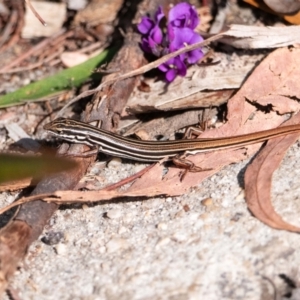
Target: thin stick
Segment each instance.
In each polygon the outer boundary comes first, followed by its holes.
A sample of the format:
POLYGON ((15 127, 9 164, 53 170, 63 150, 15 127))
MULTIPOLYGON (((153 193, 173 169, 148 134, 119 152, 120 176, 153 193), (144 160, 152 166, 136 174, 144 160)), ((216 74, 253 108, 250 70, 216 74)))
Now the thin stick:
POLYGON ((135 174, 124 179, 116 183, 112 184, 107 187, 103 189, 102 188, 102 192, 104 190, 110 191, 120 187, 131 182, 136 179, 140 177, 151 169, 156 164, 152 164, 148 166, 135 174))
POLYGON ((30 0, 25 0, 25 1, 35 16, 42 24, 43 26, 47 26, 47 24, 38 13, 34 8, 31 3, 30 0))

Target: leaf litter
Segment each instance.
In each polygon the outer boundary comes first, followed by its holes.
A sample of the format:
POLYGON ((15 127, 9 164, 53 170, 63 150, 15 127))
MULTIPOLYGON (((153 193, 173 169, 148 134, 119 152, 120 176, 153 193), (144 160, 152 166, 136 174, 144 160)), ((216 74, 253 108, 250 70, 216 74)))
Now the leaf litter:
MULTIPOLYGON (((268 55, 254 71, 241 88, 228 102, 228 122, 219 128, 205 131, 200 138, 214 138, 246 134, 276 127, 285 122, 287 118, 286 113, 292 114, 298 112, 300 107, 295 98, 299 98, 300 88, 298 84, 299 70, 300 49, 281 48, 268 55), (276 101, 274 106, 272 101, 273 97, 276 101)), ((188 173, 181 183, 180 178, 180 169, 170 167, 164 176, 165 168, 164 163, 158 163, 138 179, 127 189, 120 191, 103 189, 99 191, 58 191, 52 194, 42 195, 21 199, 10 206, 34 200, 38 197, 44 197, 44 201, 60 203, 87 202, 105 201, 122 197, 152 197, 161 195, 170 196, 176 196, 186 193, 190 188, 199 184, 206 178, 217 172, 226 165, 240 161, 249 157, 259 150, 262 143, 247 146, 240 149, 224 150, 194 155, 188 157, 194 164, 203 168, 211 168, 212 170, 196 173, 188 173)), ((254 215, 263 222, 274 228, 299 232, 300 228, 294 226, 287 223, 275 212, 270 199, 271 175, 278 166, 288 147, 293 144, 300 134, 300 133, 272 139, 252 163, 246 173, 245 180, 246 200, 249 208, 254 215)), ((288 123, 299 123, 300 114, 290 119, 288 123)))

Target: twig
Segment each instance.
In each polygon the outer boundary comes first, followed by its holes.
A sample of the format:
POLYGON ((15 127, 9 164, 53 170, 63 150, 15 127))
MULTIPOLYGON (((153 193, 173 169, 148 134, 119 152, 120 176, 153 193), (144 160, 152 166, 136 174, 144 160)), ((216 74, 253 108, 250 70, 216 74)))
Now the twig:
POLYGON ((30 70, 35 69, 50 61, 61 54, 63 50, 62 50, 54 53, 43 60, 40 60, 36 63, 28 65, 28 66, 11 69, 7 71, 3 72, 0 71, 0 74, 5 73, 5 74, 9 74, 13 73, 29 71, 30 70))
POLYGON ((0 69, 0 74, 6 72, 13 67, 20 64, 21 62, 33 54, 39 51, 49 44, 53 41, 54 41, 61 36, 64 36, 64 38, 68 37, 72 35, 73 35, 73 31, 65 32, 65 29, 62 29, 56 34, 49 38, 44 40, 40 43, 37 45, 33 47, 28 51, 7 65, 0 69))
POLYGON ((14 44, 19 40, 21 31, 23 27, 24 21, 24 12, 22 3, 21 1, 23 0, 20 0, 16 1, 12 1, 12 4, 15 6, 18 13, 18 18, 16 22, 17 26, 13 34, 11 34, 11 37, 8 43, 4 45, 3 46, 0 50, 0 53, 5 51, 6 49, 10 47, 14 44))
POLYGON ((148 166, 135 174, 124 179, 103 189, 101 190, 103 191, 105 190, 110 191, 118 188, 133 181, 134 180, 140 177, 151 169, 155 164, 152 164, 148 166))
POLYGON ((42 25, 47 26, 47 24, 38 13, 34 8, 31 3, 30 0, 25 0, 25 1, 35 16, 42 24, 42 25))
POLYGON ((13 28, 15 25, 18 19, 18 13, 16 10, 12 10, 9 21, 7 23, 1 34, 0 43, 0 47, 2 47, 6 42, 10 36, 13 28))
MULTIPOLYGON (((98 191, 100 192, 107 191, 111 191, 131 182, 136 179, 140 177, 151 169, 155 164, 151 164, 137 173, 109 186, 98 191)), ((37 195, 26 197, 24 197, 0 209, 0 215, 13 208, 20 205, 40 199, 42 200, 44 198, 51 197, 55 196, 52 194, 39 194, 41 195, 37 195)), ((76 200, 74 200, 74 203, 76 203, 76 200)))

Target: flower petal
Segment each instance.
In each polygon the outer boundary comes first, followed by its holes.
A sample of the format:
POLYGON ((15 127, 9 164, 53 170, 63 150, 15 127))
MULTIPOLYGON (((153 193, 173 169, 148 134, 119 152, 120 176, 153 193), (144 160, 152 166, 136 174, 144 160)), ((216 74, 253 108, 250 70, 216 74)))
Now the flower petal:
POLYGON ((168 82, 172 82, 175 78, 177 74, 177 70, 175 69, 171 69, 166 73, 165 77, 168 82))
POLYGON ((171 25, 175 27, 182 28, 186 27, 191 29, 195 29, 199 23, 199 18, 195 9, 195 8, 188 3, 184 2, 183 2, 176 5, 169 11, 168 20, 171 25))
POLYGON ((173 52, 186 46, 190 44, 190 40, 192 40, 196 39, 195 35, 198 36, 200 36, 199 35, 189 28, 173 28, 174 37, 170 44, 170 51, 173 52))
POLYGON ((159 44, 161 43, 163 38, 163 34, 161 30, 158 26, 155 26, 151 31, 149 37, 150 37, 157 43, 155 44, 159 44))
POLYGON ((142 43, 140 44, 143 51, 148 52, 148 53, 151 52, 151 49, 150 49, 148 41, 146 39, 142 39, 142 43))
POLYGON ((164 14, 161 6, 159 6, 155 14, 155 17, 154 17, 156 21, 157 24, 160 22, 163 17, 165 17, 165 16, 164 14))
POLYGON ((193 50, 187 53, 187 62, 190 64, 194 64, 198 62, 200 58, 201 59, 204 55, 204 54, 201 49, 197 49, 193 50))
POLYGON ((159 70, 163 72, 166 72, 170 69, 168 67, 165 63, 158 66, 158 68, 159 70))
POLYGON ((181 76, 185 76, 187 71, 186 65, 184 63, 179 56, 177 57, 175 57, 175 65, 178 71, 178 74, 181 76))
POLYGON ((154 21, 147 17, 143 17, 141 22, 137 25, 137 27, 140 33, 145 34, 149 33, 151 29, 155 26, 154 21))

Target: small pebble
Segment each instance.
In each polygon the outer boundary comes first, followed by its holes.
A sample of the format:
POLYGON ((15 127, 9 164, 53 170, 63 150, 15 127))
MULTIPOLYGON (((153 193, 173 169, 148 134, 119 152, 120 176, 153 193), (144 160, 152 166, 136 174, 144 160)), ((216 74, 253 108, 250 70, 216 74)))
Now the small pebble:
POLYGON ((22 80, 22 85, 28 85, 31 81, 29 77, 26 78, 22 80))
POLYGON ((190 211, 190 207, 186 204, 182 206, 184 207, 183 208, 185 212, 186 212, 190 211))
POLYGON ((175 232, 172 237, 175 241, 180 242, 184 242, 187 238, 187 234, 182 232, 175 232))
POLYGON ((205 254, 202 252, 200 251, 196 253, 196 257, 200 260, 203 260, 205 258, 205 254))
POLYGON ((122 163, 122 162, 121 158, 115 157, 108 163, 108 168, 111 169, 115 169, 119 167, 122 163))
POLYGON ((106 166, 106 161, 100 161, 102 162, 98 162, 91 168, 90 173, 92 175, 98 175, 102 169, 103 170, 106 166))
POLYGON ((127 267, 124 272, 124 274, 125 274, 127 278, 135 274, 136 272, 136 268, 132 267, 127 267))
POLYGON ((175 218, 180 218, 184 216, 186 215, 184 214, 186 214, 184 210, 182 210, 178 211, 175 215, 175 218))
POLYGON ((141 130, 136 131, 135 134, 139 139, 144 140, 150 140, 150 138, 148 132, 145 130, 141 129, 141 130))
POLYGON ((202 199, 201 203, 203 206, 208 207, 213 205, 213 199, 211 198, 207 198, 203 200, 202 199))
POLYGON ((189 215, 189 219, 193 221, 196 221, 199 217, 199 213, 197 212, 191 212, 189 215))
POLYGON ((245 192, 246 191, 242 190, 241 191, 237 197, 236 198, 234 202, 235 204, 239 202, 244 202, 245 200, 244 201, 245 197, 245 192))
POLYGON ((101 265, 101 268, 104 273, 108 273, 109 272, 111 268, 111 264, 107 262, 103 262, 101 265))
POLYGON ((237 212, 239 213, 235 213, 231 219, 230 220, 230 221, 237 222, 238 222, 243 215, 243 213, 237 212))
POLYGON ((86 210, 90 207, 86 204, 83 204, 82 207, 83 210, 86 210))
POLYGON ((63 232, 59 232, 49 231, 51 232, 47 232, 44 237, 41 238, 41 241, 46 244, 49 245, 55 245, 59 243, 63 238, 64 240, 64 236, 63 232))
POLYGON ((58 255, 63 255, 67 252, 67 248, 65 244, 60 243, 55 246, 55 250, 58 255))
POLYGON ((140 164, 135 164, 134 169, 134 173, 138 173, 139 172, 145 168, 145 166, 146 165, 142 164, 138 163, 140 164))
POLYGON ((106 252, 106 248, 107 247, 103 246, 99 248, 99 253, 104 254, 106 252))
POLYGON ((119 209, 113 209, 109 211, 108 211, 106 215, 107 215, 108 218, 113 219, 117 219, 121 217, 122 215, 122 211, 119 209))
POLYGON ((131 213, 126 214, 123 218, 123 222, 126 224, 127 224, 131 223, 134 217, 131 213))
POLYGON ((116 252, 117 251, 128 248, 129 246, 129 244, 127 240, 126 239, 116 238, 112 238, 106 245, 106 249, 108 253, 116 252))
POLYGON ((227 200, 223 200, 221 203, 222 207, 224 208, 228 208, 231 204, 231 202, 227 200))
POLYGON ((120 235, 126 232, 127 232, 127 228, 123 226, 121 226, 118 231, 119 236, 120 235))
POLYGON ((157 227, 159 230, 166 230, 168 227, 169 226, 165 223, 162 222, 158 224, 157 227))
POLYGON ((156 247, 157 248, 159 248, 166 245, 170 243, 171 239, 167 237, 161 239, 157 242, 156 247))
POLYGON ((205 222, 201 219, 198 219, 194 224, 194 226, 195 228, 199 228, 203 227, 204 223, 205 222))

